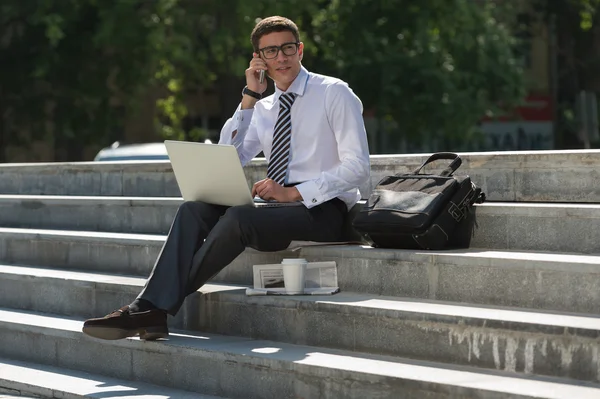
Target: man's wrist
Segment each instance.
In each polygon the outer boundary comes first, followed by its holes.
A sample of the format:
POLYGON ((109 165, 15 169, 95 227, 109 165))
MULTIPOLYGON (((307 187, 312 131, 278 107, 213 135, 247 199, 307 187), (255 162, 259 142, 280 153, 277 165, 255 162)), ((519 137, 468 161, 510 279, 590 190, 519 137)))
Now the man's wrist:
POLYGON ((296 187, 288 187, 287 189, 289 194, 288 194, 290 201, 291 202, 298 201, 302 201, 303 199, 302 195, 300 193, 296 187))
POLYGON ((262 94, 259 93, 249 89, 246 85, 242 91, 242 96, 241 109, 251 109, 255 107, 256 102, 262 98, 262 94))
POLYGON ((250 96, 246 95, 245 94, 242 98, 241 105, 241 109, 252 109, 258 101, 258 100, 250 96))
POLYGON ((242 96, 247 95, 254 98, 258 100, 262 99, 262 94, 258 92, 252 90, 247 87, 246 85, 242 91, 242 96))

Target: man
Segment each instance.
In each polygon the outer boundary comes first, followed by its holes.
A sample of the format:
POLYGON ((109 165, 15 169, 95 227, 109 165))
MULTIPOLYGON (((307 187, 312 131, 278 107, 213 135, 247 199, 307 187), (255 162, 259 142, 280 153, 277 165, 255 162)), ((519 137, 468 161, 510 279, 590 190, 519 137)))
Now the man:
POLYGON ((337 241, 341 239, 343 221, 348 211, 360 197, 359 188, 368 181, 370 173, 368 145, 362 115, 362 104, 346 83, 334 78, 308 72, 301 64, 304 46, 300 40, 297 26, 287 18, 271 17, 258 22, 251 35, 254 54, 245 73, 247 85, 244 89, 241 103, 232 118, 226 122, 221 132, 220 144, 234 144, 244 166, 262 150, 269 162, 267 177, 253 185, 252 194, 267 200, 286 202, 300 201, 302 205, 284 207, 218 206, 201 202, 186 202, 180 206, 166 241, 145 287, 134 302, 102 318, 86 320, 83 329, 84 333, 101 339, 118 339, 139 335, 141 339, 151 340, 168 336, 166 314, 177 314, 186 296, 196 291, 248 247, 263 251, 277 251, 286 249, 292 240, 337 241), (267 98, 260 99, 268 84, 259 80, 260 71, 264 71, 275 82, 276 92, 267 98))

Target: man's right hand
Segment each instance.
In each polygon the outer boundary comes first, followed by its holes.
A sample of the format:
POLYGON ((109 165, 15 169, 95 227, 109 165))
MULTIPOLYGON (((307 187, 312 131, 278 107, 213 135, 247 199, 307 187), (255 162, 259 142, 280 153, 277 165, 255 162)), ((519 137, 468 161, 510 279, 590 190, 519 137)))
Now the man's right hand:
POLYGON ((265 61, 259 57, 258 53, 253 53, 253 57, 250 63, 249 68, 245 70, 247 88, 251 90, 261 94, 265 92, 267 88, 267 81, 266 76, 262 84, 259 81, 259 76, 260 70, 265 70, 265 74, 266 74, 267 66, 265 61))
POLYGON ((285 187, 277 183, 273 180, 269 178, 266 178, 255 183, 252 188, 251 193, 252 196, 258 196, 264 200, 273 200, 279 202, 288 202, 300 201, 304 200, 296 187, 285 187))

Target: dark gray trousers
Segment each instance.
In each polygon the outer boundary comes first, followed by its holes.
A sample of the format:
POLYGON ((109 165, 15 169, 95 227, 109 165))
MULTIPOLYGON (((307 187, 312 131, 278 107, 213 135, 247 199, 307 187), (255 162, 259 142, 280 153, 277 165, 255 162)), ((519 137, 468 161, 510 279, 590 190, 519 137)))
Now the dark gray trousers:
POLYGON ((309 209, 303 206, 282 207, 218 206, 200 202, 185 202, 179 208, 165 243, 158 257, 151 274, 138 298, 145 299, 172 315, 177 313, 186 297, 197 290, 232 261, 248 247, 261 251, 278 251, 286 249, 292 240, 304 240, 325 242, 341 240, 342 234, 342 227, 347 211, 346 204, 337 198, 309 209))

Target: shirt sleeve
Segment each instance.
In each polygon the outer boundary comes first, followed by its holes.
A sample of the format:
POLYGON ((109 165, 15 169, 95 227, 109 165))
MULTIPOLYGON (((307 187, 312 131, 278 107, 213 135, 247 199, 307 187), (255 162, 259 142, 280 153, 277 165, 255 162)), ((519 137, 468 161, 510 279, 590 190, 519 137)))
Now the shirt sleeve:
POLYGON ((329 123, 337 142, 337 151, 340 162, 333 168, 322 172, 318 178, 304 182, 296 186, 302 196, 304 205, 310 208, 332 199, 344 192, 363 187, 370 179, 370 162, 367 135, 362 115, 363 106, 360 100, 349 87, 346 83, 340 81, 329 86, 326 91, 324 100, 329 123))
POLYGON ((257 155, 261 152, 261 144, 257 132, 255 120, 256 114, 255 109, 241 109, 241 103, 232 117, 228 119, 221 130, 220 137, 218 144, 226 144, 233 145, 236 149, 242 165, 244 166, 257 155))

